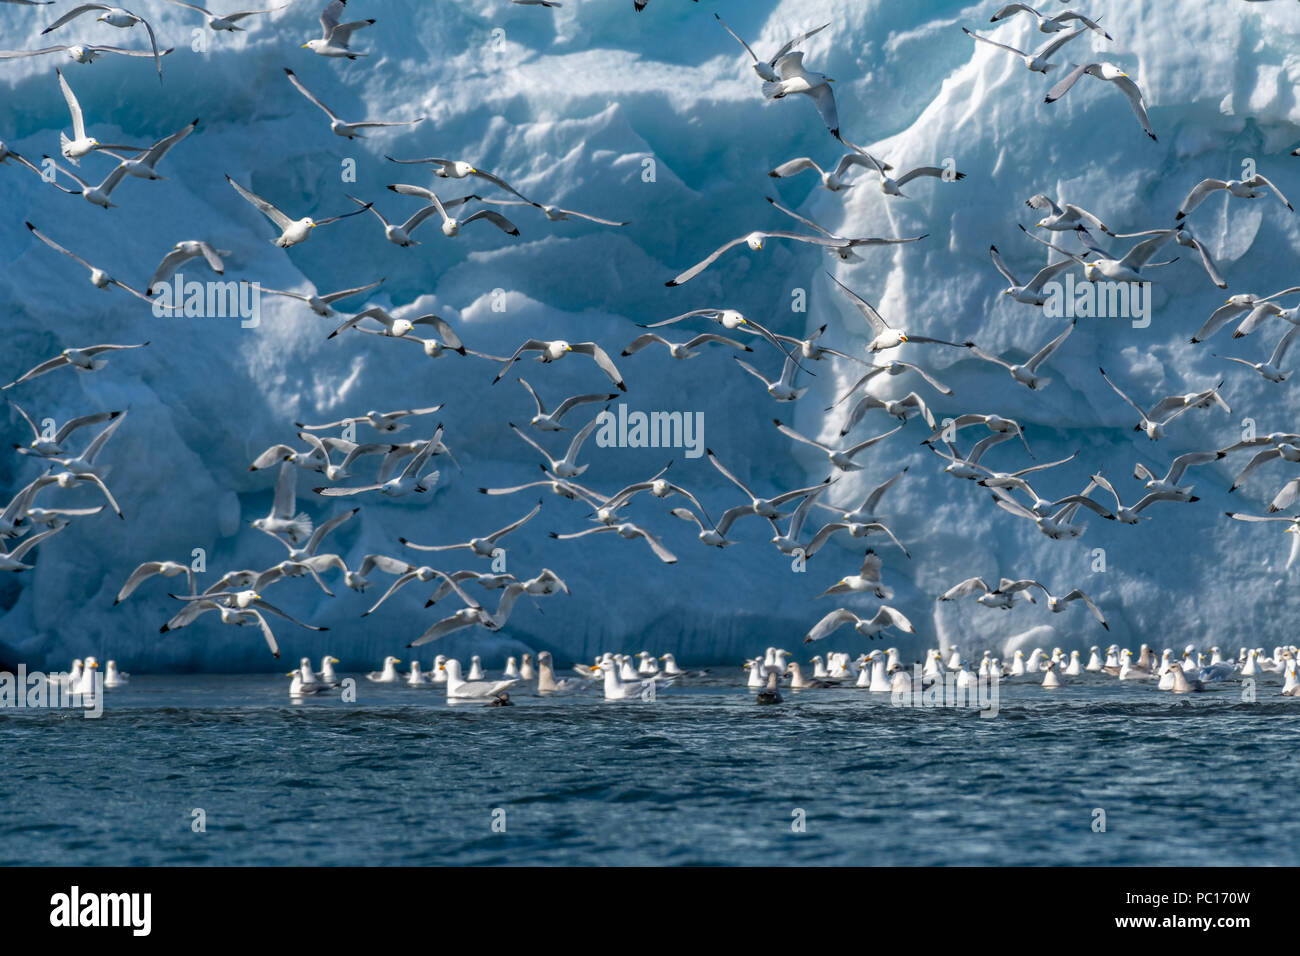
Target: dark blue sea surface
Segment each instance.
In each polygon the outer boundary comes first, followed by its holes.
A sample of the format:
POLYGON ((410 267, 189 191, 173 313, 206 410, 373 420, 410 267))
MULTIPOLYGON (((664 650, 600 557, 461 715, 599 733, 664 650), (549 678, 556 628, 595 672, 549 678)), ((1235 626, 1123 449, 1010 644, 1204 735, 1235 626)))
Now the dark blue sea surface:
POLYGON ((888 695, 841 689, 789 692, 780 706, 758 707, 737 669, 666 688, 653 701, 605 702, 595 693, 543 699, 524 689, 512 694, 514 706, 448 705, 441 691, 359 682, 355 704, 334 696, 290 703, 286 679, 261 676, 135 676, 128 687, 107 693, 103 717, 89 720, 76 712, 0 710, 0 863, 73 865, 703 864, 707 865, 1300 864, 1300 827, 1290 809, 1300 782, 1295 750, 1300 700, 1279 696, 1280 680, 1260 680, 1257 702, 1244 702, 1239 687, 1178 697, 1143 684, 1089 677, 1052 692, 1028 682, 1004 681, 996 718, 982 719, 975 710, 896 708, 888 695), (195 809, 202 809, 206 832, 194 832, 195 809))

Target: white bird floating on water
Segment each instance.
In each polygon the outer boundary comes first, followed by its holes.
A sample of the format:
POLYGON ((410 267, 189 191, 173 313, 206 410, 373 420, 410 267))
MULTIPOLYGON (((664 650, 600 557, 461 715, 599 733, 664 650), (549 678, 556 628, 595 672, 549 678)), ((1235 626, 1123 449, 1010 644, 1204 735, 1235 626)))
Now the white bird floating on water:
POLYGON ((106 662, 106 670, 103 685, 105 689, 112 689, 126 686, 129 682, 130 674, 119 671, 115 660, 111 659, 106 662))
POLYGON ((448 699, 485 700, 499 697, 503 692, 519 680, 509 679, 497 681, 469 680, 462 679, 460 662, 454 658, 446 660, 440 669, 445 671, 447 677, 446 686, 448 699))
POLYGON ((367 673, 367 679, 378 683, 396 683, 400 679, 395 665, 402 661, 392 655, 385 657, 381 671, 367 673))

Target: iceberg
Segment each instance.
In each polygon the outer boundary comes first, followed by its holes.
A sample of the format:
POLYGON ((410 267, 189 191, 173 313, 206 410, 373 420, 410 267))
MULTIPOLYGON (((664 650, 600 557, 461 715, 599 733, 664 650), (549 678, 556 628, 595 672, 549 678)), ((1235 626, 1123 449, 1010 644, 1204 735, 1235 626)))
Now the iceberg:
MULTIPOLYGON (((8 381, 67 346, 150 341, 90 375, 62 369, 5 392, 38 420, 129 408, 104 456, 106 480, 126 515, 84 517, 31 553, 36 568, 0 580, 0 659, 54 670, 90 653, 135 672, 279 670, 256 631, 209 620, 160 636, 182 578, 151 580, 117 608, 112 598, 140 561, 202 559, 201 588, 229 569, 270 567, 286 550, 249 523, 270 510, 276 469, 249 472, 251 459, 273 443, 297 444, 295 423, 446 402, 397 440, 428 438, 439 423, 461 469, 439 456, 439 487, 424 496, 349 498, 362 509, 326 542, 355 568, 372 551, 424 563, 397 541, 462 542, 526 514, 536 496, 483 497, 476 489, 538 479, 538 457, 508 429, 534 414, 520 374, 549 402, 609 387, 600 370, 582 356, 542 366, 525 359, 495 385, 496 363, 467 354, 432 357, 388 337, 342 333, 297 300, 263 294, 255 326, 238 317, 159 316, 120 290, 95 289, 80 266, 34 240, 23 221, 138 289, 176 241, 201 238, 228 252, 224 278, 277 289, 330 291, 386 279, 374 292, 339 306, 443 316, 472 351, 507 357, 528 337, 600 342, 625 376, 627 413, 679 413, 701 423, 708 447, 761 496, 825 479, 826 456, 777 432, 773 417, 814 439, 837 442, 842 411, 825 411, 861 373, 855 362, 806 360, 798 402, 777 405, 722 347, 681 362, 657 348, 619 357, 639 327, 697 308, 735 308, 772 329, 861 357, 872 333, 830 277, 867 298, 892 324, 1020 361, 1060 332, 1062 320, 1005 296, 987 249, 994 244, 1015 273, 1032 276, 1053 254, 1017 229, 1040 218, 1024 201, 1036 192, 1086 207, 1119 233, 1171 226, 1182 199, 1199 180, 1256 170, 1300 198, 1299 10, 1294 3, 1090 0, 1082 5, 1115 39, 1088 32, 1062 49, 1063 62, 1114 61, 1142 87, 1157 141, 1147 138, 1119 90, 1086 76, 1060 102, 1043 103, 1047 79, 961 32, 962 25, 1026 50, 1043 40, 1029 16, 989 25, 994 4, 929 0, 733 0, 712 4, 659 0, 637 14, 625 0, 569 0, 555 10, 497 0, 351 0, 349 14, 377 21, 352 39, 358 61, 317 58, 300 45, 319 33, 317 5, 303 3, 243 22, 246 33, 212 33, 195 13, 159 0, 135 0, 167 48, 161 86, 149 59, 106 56, 83 66, 56 54, 0 61, 0 140, 31 160, 52 153, 71 120, 52 71, 61 66, 99 140, 152 143, 199 116, 199 127, 158 165, 164 181, 125 180, 103 211, 15 166, 0 166, 0 304, 6 313, 0 373, 8 381), (443 180, 384 156, 465 158, 539 201, 630 224, 619 228, 500 205, 521 236, 474 224, 452 240, 427 224, 409 249, 389 244, 369 213, 328 226, 288 251, 270 244, 277 231, 225 183, 226 174, 298 217, 351 213, 350 192, 400 222, 420 207, 387 184, 433 185, 441 197, 513 198, 479 180, 443 180), (843 137, 900 168, 949 163, 967 175, 960 183, 920 178, 891 198, 861 169, 847 191, 827 192, 811 174, 776 180, 767 171, 800 155, 831 168, 843 151, 804 96, 765 101, 747 55, 712 17, 714 9, 760 53, 824 22, 831 25, 802 44, 809 67, 833 77, 843 137), (663 283, 722 244, 749 231, 800 228, 765 201, 770 195, 839 236, 928 236, 918 243, 862 249, 851 262, 798 242, 732 251, 680 289, 663 283), (347 141, 284 78, 286 66, 343 117, 425 120, 347 141)), ((582 661, 607 650, 671 652, 683 663, 738 662, 770 645, 794 648, 835 599, 814 596, 859 566, 868 544, 884 558, 883 580, 917 631, 885 638, 913 657, 934 645, 1009 655, 1027 632, 1045 646, 1288 643, 1300 593, 1279 528, 1229 521, 1224 511, 1262 512, 1290 472, 1271 464, 1230 494, 1240 455, 1189 472, 1199 502, 1155 504, 1138 527, 1084 515, 1081 538, 1054 541, 994 505, 986 488, 945 474, 916 418, 838 478, 822 500, 849 508, 902 467, 909 471, 881 503, 911 559, 883 539, 840 536, 805 562, 772 548, 766 522, 742 518, 724 551, 700 545, 695 527, 668 514, 681 499, 635 498, 626 515, 659 535, 679 560, 665 565, 643 543, 608 534, 557 542, 547 534, 585 528, 591 509, 545 492, 541 514, 507 539, 506 569, 524 578, 551 567, 573 594, 519 605, 501 633, 461 631, 423 650, 493 660, 531 648, 582 661), (1038 578, 1056 593, 1080 586, 1105 610, 1108 636, 1081 605, 1054 616, 1042 604, 999 611, 934 598, 968 576, 1038 578)), ((1226 447, 1248 434, 1300 430, 1295 384, 1274 384, 1214 354, 1266 359, 1282 330, 1276 318, 1245 340, 1188 341, 1228 293, 1268 294, 1297 283, 1300 219, 1270 195, 1252 200, 1214 195, 1188 218, 1230 285, 1215 289, 1193 251, 1171 245, 1173 264, 1153 271, 1150 324, 1086 317, 1048 365, 1052 386, 1032 392, 963 349, 909 344, 889 356, 923 365, 955 392, 945 397, 913 374, 876 377, 872 393, 897 400, 915 389, 938 418, 993 412, 1021 422, 1038 463, 1078 455, 1034 482, 1055 497, 1078 492, 1100 468, 1128 501, 1143 494, 1135 463, 1162 474, 1177 453, 1226 447), (1152 443, 1098 372, 1099 366, 1143 402, 1219 383, 1232 411, 1193 410, 1152 443)), ((272 619, 286 661, 332 653, 358 671, 403 648, 437 618, 413 585, 362 620, 372 600, 330 575, 331 598, 305 578, 275 585, 267 600, 330 631, 318 634, 272 619)), ((607 494, 665 468, 715 516, 744 500, 706 460, 678 448, 590 441, 581 481, 607 494)), ((0 4, 0 47, 37 48, 46 9, 0 4)), ((57 41, 139 46, 145 37, 83 18, 57 41)), ((5 500, 42 471, 40 459, 0 454, 5 500)), ((300 471, 298 504, 320 524, 345 507, 310 493, 322 475, 300 471)), ((534 435, 557 454, 602 405, 573 410, 568 433, 534 435)), ((1008 471, 1031 464, 1017 441, 990 450, 988 464, 1008 471)), ((754 366, 775 379, 782 356, 749 336, 754 366)), ((717 328, 702 320, 662 329, 674 340, 717 328)), ((858 429, 864 438, 898 423, 874 411, 858 429)), ((4 440, 27 442, 26 424, 10 412, 4 440)), ((441 567, 488 570, 488 560, 457 555, 441 567)), ((104 155, 81 160, 87 178, 113 168, 104 155)), ((211 279, 200 259, 181 267, 186 281, 211 279)), ((96 504, 89 491, 58 492, 58 503, 96 504)), ((870 615, 880 602, 865 595, 844 605, 870 615)), ((846 630, 837 640, 849 651, 869 643, 846 630)))

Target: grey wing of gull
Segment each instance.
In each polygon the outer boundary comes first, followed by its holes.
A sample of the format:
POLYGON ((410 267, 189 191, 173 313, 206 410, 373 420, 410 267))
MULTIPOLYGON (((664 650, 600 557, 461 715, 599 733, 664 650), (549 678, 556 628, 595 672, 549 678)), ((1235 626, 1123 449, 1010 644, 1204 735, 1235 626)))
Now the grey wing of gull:
POLYGON ((1046 95, 1045 101, 1050 103, 1061 98, 1069 91, 1091 66, 1098 65, 1094 64, 1081 64, 1076 66, 1059 81, 1046 95))

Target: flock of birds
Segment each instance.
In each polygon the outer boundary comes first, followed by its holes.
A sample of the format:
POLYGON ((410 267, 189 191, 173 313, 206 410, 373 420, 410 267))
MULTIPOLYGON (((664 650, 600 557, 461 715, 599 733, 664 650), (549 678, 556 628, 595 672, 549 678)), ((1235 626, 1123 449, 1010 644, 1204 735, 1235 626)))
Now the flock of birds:
MULTIPOLYGON (((776 417, 773 426, 789 439, 825 453, 829 475, 810 486, 760 495, 709 448, 709 464, 744 496, 714 519, 696 495, 661 472, 608 494, 576 482, 589 468, 579 457, 601 416, 582 423, 559 458, 538 438, 568 428, 577 409, 610 401, 629 389, 610 352, 599 343, 527 338, 507 357, 472 351, 448 321, 436 315, 396 316, 377 306, 341 314, 339 304, 377 288, 383 280, 333 292, 264 289, 339 322, 328 337, 356 333, 415 343, 432 359, 451 353, 497 364, 493 385, 529 356, 542 366, 581 355, 609 385, 554 403, 518 377, 535 411, 525 428, 509 426, 537 456, 543 477, 518 486, 479 488, 488 497, 549 491, 590 511, 589 525, 550 536, 567 542, 602 533, 644 543, 664 565, 678 560, 654 530, 621 514, 641 496, 683 501, 667 514, 695 526, 702 545, 724 549, 737 521, 766 524, 779 551, 811 558, 830 540, 882 538, 910 557, 880 508, 884 496, 905 477, 903 468, 859 501, 833 505, 824 500, 841 475, 860 470, 864 454, 919 419, 945 474, 987 488, 995 505, 1056 540, 1079 537, 1084 513, 1136 526, 1153 506, 1197 501, 1187 471, 1248 451, 1232 489, 1273 459, 1300 464, 1300 434, 1274 433, 1176 457, 1163 475, 1139 462, 1134 471, 1146 494, 1126 505, 1116 484, 1097 467, 1084 487, 1065 496, 1041 495, 1029 481, 1075 458, 1043 463, 985 462, 992 447, 1015 442, 1034 458, 1020 423, 997 414, 970 412, 940 423, 917 390, 893 401, 870 394, 867 386, 880 375, 913 375, 944 397, 953 392, 920 364, 883 356, 910 345, 909 358, 933 348, 955 349, 1002 369, 1028 390, 1050 386, 1042 367, 1069 341, 1073 320, 1024 361, 993 354, 972 341, 950 342, 893 325, 863 296, 831 276, 842 296, 860 313, 871 338, 861 357, 825 345, 823 326, 805 338, 780 333, 730 308, 694 309, 646 326, 617 353, 620 359, 661 347, 671 360, 688 360, 711 348, 723 349, 779 403, 794 403, 808 391, 797 378, 816 362, 850 363, 861 375, 828 410, 846 407, 836 445, 806 436, 776 417), (675 342, 656 330, 680 323, 707 330, 675 342), (775 379, 739 355, 766 354, 782 368, 775 379), (893 426, 868 437, 848 436, 870 416, 893 426), (808 519, 824 511, 833 517, 805 536, 808 519)), ((427 438, 396 442, 394 434, 439 413, 439 405, 357 415, 322 424, 295 423, 296 444, 275 444, 253 459, 251 470, 277 469, 272 509, 252 526, 280 542, 287 553, 271 568, 229 570, 203 590, 186 562, 146 560, 128 576, 115 600, 121 603, 152 577, 186 578, 178 609, 159 629, 169 634, 215 612, 224 625, 257 627, 273 655, 281 654, 269 617, 320 632, 262 597, 274 583, 303 578, 333 597, 326 575, 336 571, 347 588, 365 592, 382 574, 392 581, 365 617, 413 580, 433 587, 426 608, 452 597, 460 607, 424 628, 407 646, 418 647, 466 628, 501 631, 518 601, 569 593, 563 579, 546 567, 527 579, 493 571, 445 570, 374 552, 355 564, 326 548, 327 537, 361 509, 353 506, 318 524, 298 504, 297 477, 306 471, 319 498, 397 498, 427 492, 439 483, 438 457, 456 464, 440 423, 419 432, 427 438), (472 590, 501 592, 488 610, 472 590)), ((1016 277, 991 245, 991 263, 1009 282, 1004 294, 1029 307, 1043 307, 1048 283, 1079 267, 1086 281, 1144 282, 1170 243, 1194 249, 1212 283, 1227 286, 1209 252, 1193 235, 1187 221, 1212 196, 1288 201, 1272 182, 1258 173, 1242 181, 1207 179, 1192 187, 1169 227, 1117 234, 1086 208, 1038 194, 1025 200, 1053 241, 1022 231, 1060 256, 1026 283, 1016 277), (1102 244, 1137 239, 1125 252, 1102 244)), ((628 223, 531 200, 502 177, 459 158, 386 158, 431 173, 431 186, 393 182, 387 189, 422 204, 405 218, 356 196, 340 196, 340 214, 320 219, 288 212, 227 175, 231 190, 269 220, 280 250, 308 241, 317 228, 368 214, 380 220, 386 241, 409 248, 425 222, 437 221, 446 240, 477 222, 515 238, 521 229, 507 216, 536 209, 551 223, 580 218, 614 229, 628 223), (483 191, 450 198, 433 191, 458 180, 483 191)), ((17 450, 45 469, 12 497, 0 517, 0 570, 25 571, 27 553, 80 518, 108 509, 125 518, 105 480, 101 453, 127 417, 125 409, 82 415, 53 428, 11 399, 33 437, 17 450), (37 507, 52 484, 63 490, 91 485, 104 502, 95 508, 37 507), (79 452, 75 439, 102 425, 79 452)), ((764 60, 715 13, 718 23, 745 48, 765 99, 806 96, 843 152, 833 166, 798 156, 769 171, 777 180, 813 172, 832 194, 872 180, 887 197, 905 197, 904 188, 949 188, 967 175, 947 165, 917 165, 902 171, 842 138, 831 78, 807 69, 797 46, 829 23, 794 37, 764 60)), ((54 73, 69 109, 72 135, 60 134, 60 154, 70 167, 112 158, 102 180, 44 157, 41 165, 0 144, 0 162, 12 160, 62 191, 109 210, 123 182, 162 179, 157 167, 198 128, 199 119, 153 143, 105 144, 94 138, 66 76, 54 73)), ((1234 294, 1191 339, 1200 343, 1240 318, 1234 339, 1268 327, 1285 329, 1267 361, 1230 358, 1278 384, 1289 376, 1281 367, 1300 330, 1300 304, 1285 308, 1279 300, 1300 294, 1300 285, 1268 295, 1234 294)), ((926 237, 839 237, 772 199, 773 206, 805 229, 747 231, 667 281, 669 288, 685 285, 735 249, 760 253, 771 240, 817 245, 842 262, 872 246, 919 242, 926 237)), ((153 307, 155 286, 195 259, 222 275, 225 253, 203 237, 176 243, 141 290, 109 274, 28 222, 34 240, 82 265, 97 288, 116 288, 153 307)), ((1185 414, 1230 409, 1218 385, 1175 396, 1140 395, 1140 382, 1117 383, 1101 368, 1099 374, 1139 418, 1133 428, 1158 441, 1185 414)), ((973 40, 1017 54, 1031 71, 1046 74, 1062 65, 1049 59, 1086 31, 1110 39, 1097 21, 1071 9, 1050 17, 1014 2, 995 12, 994 24, 1028 14, 1051 39, 1030 54, 966 29, 973 40)), ((1052 613, 1083 606, 1107 630, 1104 612, 1076 586, 1056 595, 1038 580, 1001 580, 995 588, 978 576, 953 585, 938 601, 973 598, 985 608, 1007 609, 1040 591, 1052 613)), ((40 31, 43 36, 95 12, 97 21, 126 30, 143 24, 149 50, 78 45, 0 52, 0 59, 62 51, 81 63, 107 52, 152 58, 161 79, 163 51, 148 21, 122 8, 92 3, 71 8, 40 31)), ((431 681, 447 685, 448 697, 498 699, 514 680, 536 679, 563 689, 547 653, 492 682, 439 655, 431 681)), ((645 680, 680 680, 675 661, 607 654, 566 682, 602 676, 606 698, 628 697, 645 680)), ((882 602, 866 616, 842 605, 817 619, 803 640, 819 641, 847 626, 866 638, 916 631, 903 611, 882 602)), ((1195 672, 1228 666, 1216 659, 1153 662, 1145 645, 1137 663, 1112 648, 1083 669, 1131 677, 1167 677, 1180 689, 1195 672)), ((348 0, 330 0, 320 15, 322 35, 300 45, 321 57, 358 59, 351 40, 374 19, 345 22, 348 0)), ((1085 75, 1113 84, 1127 98, 1145 133, 1155 139, 1141 91, 1120 68, 1103 61, 1072 65, 1044 99, 1059 100, 1085 75)), ((898 680, 896 654, 875 652, 850 662, 844 654, 819 662, 813 681, 853 679, 865 687, 898 680)), ((539 515, 541 500, 506 526, 463 542, 396 542, 409 550, 490 559, 504 553, 509 535, 539 515)), ((149 342, 68 348, 2 386, 7 391, 67 366, 84 373, 102 369, 111 355, 145 347, 149 342)), ((858 570, 839 579, 818 597, 890 599, 879 554, 867 547, 858 570)), ((1237 521, 1282 522, 1295 537, 1288 568, 1300 551, 1300 476, 1283 483, 1265 514, 1229 513, 1237 521)), ((328 119, 331 132, 351 140, 369 129, 417 124, 422 118, 345 121, 287 67, 283 78, 328 119)), ((808 687, 797 664, 771 653, 750 663, 750 684, 772 692, 781 676, 808 687)), ((306 659, 291 675, 295 697, 336 685, 329 656, 317 674, 306 659)), ((1243 654, 1239 670, 1276 666, 1294 683, 1293 649, 1272 655, 1243 654)), ((261 10, 217 15, 197 5, 170 0, 202 14, 213 31, 233 31, 261 10)), ((1078 671, 1079 657, 1054 654, 1044 662, 1044 683, 1078 671)), ((1037 674, 1041 653, 1008 672, 1037 674)), ((392 656, 374 680, 397 682, 392 656)), ((987 653, 979 673, 1003 672, 987 653)), ((408 683, 429 681, 414 663, 408 683)), ((560 6, 550 0, 513 0, 524 5, 560 6)), ((926 667, 943 667, 937 651, 926 667)), ((39 7, 37 0, 0 0, 39 7)))
POLYGON ((1074 678, 1115 678, 1121 681, 1154 682, 1155 689, 1181 694, 1242 685, 1245 680, 1261 681, 1281 675, 1281 696, 1300 696, 1300 676, 1297 672, 1297 646, 1276 646, 1269 655, 1264 648, 1240 648, 1236 659, 1224 659, 1217 645, 1203 651, 1188 643, 1176 660, 1174 650, 1166 648, 1158 655, 1144 642, 1136 656, 1130 648, 1090 646, 1086 664, 1078 649, 1066 653, 1058 646, 1049 654, 1038 646, 1028 655, 1017 649, 1009 666, 986 649, 977 665, 965 659, 954 644, 946 659, 941 649, 932 649, 910 669, 903 664, 897 648, 877 649, 853 658, 847 653, 837 652, 811 657, 812 673, 807 676, 788 650, 769 647, 764 655, 745 661, 749 689, 757 691, 758 704, 780 703, 782 681, 793 690, 853 688, 905 696, 914 690, 914 673, 918 668, 923 689, 939 683, 962 689, 1014 679, 1022 683, 1037 683, 1046 690, 1060 689, 1074 678))

